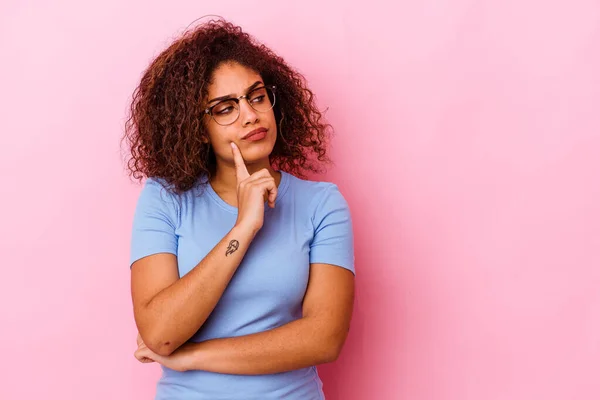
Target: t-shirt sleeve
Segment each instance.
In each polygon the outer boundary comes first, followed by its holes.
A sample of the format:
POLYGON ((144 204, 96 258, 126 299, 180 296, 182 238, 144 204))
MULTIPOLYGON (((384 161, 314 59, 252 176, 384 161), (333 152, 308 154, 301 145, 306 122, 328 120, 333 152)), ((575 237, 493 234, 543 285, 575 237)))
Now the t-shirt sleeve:
POLYGON ((178 224, 178 209, 176 201, 163 185, 153 178, 148 178, 145 183, 139 196, 134 214, 131 238, 130 253, 130 267, 137 260, 150 255, 160 253, 168 253, 177 254, 177 236, 175 231, 178 224))
POLYGON ((354 260, 354 250, 352 221, 350 211, 347 202, 335 184, 332 184, 326 188, 323 196, 317 206, 314 216, 313 223, 315 231, 313 239, 310 245, 310 263, 325 263, 339 266, 348 269, 355 275, 354 260))

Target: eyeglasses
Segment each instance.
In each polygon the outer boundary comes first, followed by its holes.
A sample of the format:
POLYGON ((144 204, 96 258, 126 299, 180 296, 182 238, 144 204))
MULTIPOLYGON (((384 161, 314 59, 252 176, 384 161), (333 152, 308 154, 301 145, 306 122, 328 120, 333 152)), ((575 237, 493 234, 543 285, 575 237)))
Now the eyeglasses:
POLYGON ((209 114, 217 124, 225 126, 233 123, 239 118, 240 112, 240 108, 239 104, 241 99, 246 99, 251 107, 258 112, 266 112, 272 109, 275 104, 275 95, 276 85, 266 85, 254 89, 244 95, 234 98, 229 98, 221 101, 205 109, 204 114, 209 114))

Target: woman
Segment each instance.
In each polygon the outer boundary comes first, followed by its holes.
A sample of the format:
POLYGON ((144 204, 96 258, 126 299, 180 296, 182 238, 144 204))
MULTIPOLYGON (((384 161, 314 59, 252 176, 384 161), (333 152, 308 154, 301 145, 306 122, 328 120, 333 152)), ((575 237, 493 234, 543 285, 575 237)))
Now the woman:
POLYGON ((303 170, 318 171, 317 162, 327 162, 326 145, 329 125, 324 124, 303 77, 273 52, 230 23, 216 19, 187 32, 153 61, 135 91, 125 135, 132 153, 127 167, 135 178, 147 177, 135 209, 131 247, 131 286, 135 320, 139 331, 136 358, 143 362, 159 362, 164 372, 158 383, 156 399, 323 399, 322 385, 315 366, 337 359, 346 338, 352 313, 354 290, 354 260, 352 226, 348 205, 335 184, 302 179, 303 170))

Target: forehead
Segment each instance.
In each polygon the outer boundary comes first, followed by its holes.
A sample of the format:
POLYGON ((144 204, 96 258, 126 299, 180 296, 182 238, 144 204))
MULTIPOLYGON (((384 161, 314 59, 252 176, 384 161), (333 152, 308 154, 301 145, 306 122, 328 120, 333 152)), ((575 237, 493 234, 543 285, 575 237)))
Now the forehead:
POLYGON ((220 66, 214 71, 211 82, 208 87, 209 98, 223 96, 231 94, 236 94, 240 95, 244 93, 247 88, 258 81, 262 81, 261 77, 258 73, 251 69, 236 63, 227 63, 220 66))

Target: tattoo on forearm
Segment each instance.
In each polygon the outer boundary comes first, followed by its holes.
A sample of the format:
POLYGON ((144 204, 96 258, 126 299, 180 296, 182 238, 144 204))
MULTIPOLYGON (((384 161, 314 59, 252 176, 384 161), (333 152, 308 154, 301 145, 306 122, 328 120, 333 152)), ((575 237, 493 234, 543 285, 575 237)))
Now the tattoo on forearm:
POLYGON ((239 242, 236 240, 231 240, 229 243, 226 253, 226 257, 227 256, 234 253, 234 252, 238 250, 239 246, 239 242))

